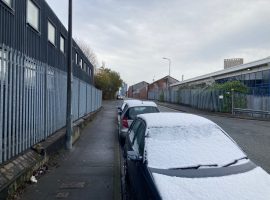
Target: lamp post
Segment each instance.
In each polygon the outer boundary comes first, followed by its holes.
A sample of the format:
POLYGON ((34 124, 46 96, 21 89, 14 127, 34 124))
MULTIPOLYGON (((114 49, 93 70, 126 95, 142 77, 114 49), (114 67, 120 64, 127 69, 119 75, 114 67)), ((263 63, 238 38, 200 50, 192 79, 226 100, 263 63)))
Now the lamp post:
MULTIPOLYGON (((167 79, 167 90, 169 93, 169 103, 171 100, 171 93, 170 95, 171 92, 169 86, 169 77, 167 79)), ((164 57, 162 58, 169 61, 169 75, 170 77, 170 71, 171 63, 171 59, 169 58, 164 57)))
POLYGON ((169 77, 170 75, 170 71, 171 63, 171 59, 169 58, 164 57, 162 58, 169 61, 169 77))
POLYGON ((67 62, 67 101, 66 120, 66 149, 71 150, 72 148, 72 138, 73 128, 72 109, 72 0, 69 0, 69 4, 68 23, 68 43, 67 62))

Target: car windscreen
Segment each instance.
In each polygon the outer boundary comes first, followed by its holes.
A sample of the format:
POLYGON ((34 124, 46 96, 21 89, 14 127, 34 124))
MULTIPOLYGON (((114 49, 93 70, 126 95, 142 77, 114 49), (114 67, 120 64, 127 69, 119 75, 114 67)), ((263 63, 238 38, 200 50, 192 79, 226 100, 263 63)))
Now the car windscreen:
POLYGON ((141 114, 150 113, 155 113, 159 112, 158 108, 153 106, 136 106, 138 107, 133 107, 129 108, 125 114, 125 117, 127 117, 127 119, 133 120, 135 119, 137 115, 141 114))
POLYGON ((227 164, 237 159, 244 157, 245 155, 241 149, 217 126, 212 124, 207 124, 207 125, 179 127, 155 127, 147 129, 145 141, 145 151, 147 156, 148 164, 150 167, 162 169, 178 168, 182 168, 200 165, 210 165, 217 164, 219 167, 227 164))

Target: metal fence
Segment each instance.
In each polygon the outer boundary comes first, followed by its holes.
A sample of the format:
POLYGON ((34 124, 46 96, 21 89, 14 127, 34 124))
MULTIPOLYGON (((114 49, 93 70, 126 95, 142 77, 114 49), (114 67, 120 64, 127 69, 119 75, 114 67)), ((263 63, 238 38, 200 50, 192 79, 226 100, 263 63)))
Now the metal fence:
MULTIPOLYGON (((176 91, 169 90, 165 90, 155 91, 148 92, 148 99, 168 102, 185 105, 195 108, 200 109, 216 112, 232 112, 232 107, 237 108, 266 111, 270 111, 270 96, 261 96, 241 94, 238 93, 211 89, 181 89, 176 91)), ((262 115, 258 117, 265 117, 265 115, 262 115)))
MULTIPOLYGON (((51 67, 46 64, 30 58, 13 49, 0 44, 0 146, 0 164, 24 151, 33 145, 45 139, 59 129, 65 126, 66 120, 66 84, 67 78, 66 73, 58 69, 51 67)), ((101 106, 102 96, 102 92, 89 84, 77 78, 73 78, 73 105, 72 112, 74 121, 87 114, 96 110, 101 106)))

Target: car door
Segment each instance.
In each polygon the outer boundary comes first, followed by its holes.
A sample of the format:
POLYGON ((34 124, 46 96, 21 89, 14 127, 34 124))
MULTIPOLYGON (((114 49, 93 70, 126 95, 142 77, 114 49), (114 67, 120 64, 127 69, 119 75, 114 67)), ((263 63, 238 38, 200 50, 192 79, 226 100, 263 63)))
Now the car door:
MULTIPOLYGON (((138 199, 148 199, 145 195, 145 189, 147 188, 145 180, 144 171, 144 167, 145 167, 142 161, 137 161, 127 160, 128 172, 130 182, 133 193, 137 198, 138 199)), ((146 126, 143 120, 139 119, 137 119, 133 124, 129 134, 128 141, 129 139, 129 150, 137 152, 142 157, 143 157, 144 147, 144 139, 146 128, 146 126)))

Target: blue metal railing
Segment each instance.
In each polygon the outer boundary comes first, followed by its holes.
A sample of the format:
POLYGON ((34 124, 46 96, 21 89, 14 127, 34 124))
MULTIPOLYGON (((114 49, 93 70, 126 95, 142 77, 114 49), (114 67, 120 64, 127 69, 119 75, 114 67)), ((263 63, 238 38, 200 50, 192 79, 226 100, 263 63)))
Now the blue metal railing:
MULTIPOLYGON (((35 144, 45 139, 56 131, 65 126, 66 120, 66 82, 67 76, 65 72, 28 57, 15 50, 4 45, 0 45, 0 146, 0 164, 8 160, 29 148, 35 144)), ((77 78, 73 78, 73 108, 72 112, 74 121, 100 108, 102 100, 102 92, 91 85, 77 78)))

